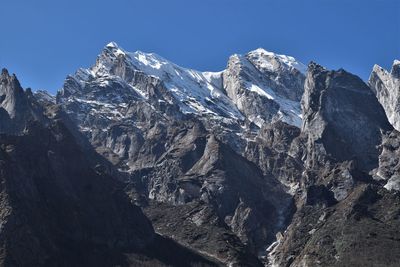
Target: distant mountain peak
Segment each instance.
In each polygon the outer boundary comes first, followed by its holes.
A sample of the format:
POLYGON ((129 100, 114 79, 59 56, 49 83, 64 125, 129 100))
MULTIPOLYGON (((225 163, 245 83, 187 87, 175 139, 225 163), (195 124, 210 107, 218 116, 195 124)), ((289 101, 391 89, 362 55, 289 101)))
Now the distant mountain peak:
POLYGON ((119 46, 116 42, 112 41, 110 42, 105 46, 108 48, 118 48, 119 46))
POLYGON ((258 48, 250 52, 251 53, 256 53, 270 55, 277 55, 273 52, 268 51, 263 48, 259 47, 261 48, 258 48))
POLYGON ((5 75, 3 76, 7 75, 8 77, 9 73, 8 70, 6 68, 2 68, 1 74, 2 76, 5 75))

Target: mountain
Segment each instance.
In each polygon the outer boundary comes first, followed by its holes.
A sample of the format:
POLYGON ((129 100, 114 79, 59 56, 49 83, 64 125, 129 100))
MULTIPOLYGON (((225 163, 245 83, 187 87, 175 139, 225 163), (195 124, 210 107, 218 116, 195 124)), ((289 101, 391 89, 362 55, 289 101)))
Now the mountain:
POLYGON ((244 156, 248 141, 254 139, 263 123, 281 120, 300 126, 300 102, 305 76, 305 66, 291 57, 275 54, 259 49, 242 56, 234 55, 229 60, 227 70, 218 73, 200 72, 182 68, 154 54, 147 54, 140 52, 128 53, 114 43, 110 43, 102 51, 93 67, 79 70, 73 75, 67 77, 63 88, 57 95, 57 101, 71 117, 74 122, 88 138, 97 151, 114 163, 120 170, 128 174, 127 183, 132 184, 134 199, 149 212, 149 217, 160 216, 154 207, 161 202, 169 205, 176 214, 173 220, 185 216, 173 207, 186 206, 192 213, 189 231, 198 231, 198 220, 206 228, 214 229, 215 234, 198 239, 162 226, 163 233, 172 236, 181 243, 203 251, 224 262, 237 262, 242 264, 249 250, 254 254, 262 253, 278 231, 285 225, 285 215, 291 213, 292 202, 290 194, 286 193, 287 188, 278 181, 276 175, 264 173, 244 156), (234 236, 240 237, 226 248, 226 252, 216 253, 210 243, 218 244, 220 239, 227 240, 234 236), (242 185, 243 180, 247 180, 247 186, 242 185), (214 218, 212 224, 208 218, 214 218))
POLYGON ((61 90, 54 97, 45 91, 32 92, 21 88, 15 77, 3 71, 0 91, 4 97, 0 119, 7 127, 0 128, 0 175, 5 185, 0 202, 5 208, 1 218, 2 225, 11 225, 0 229, 0 240, 4 245, 4 258, 18 265, 29 265, 149 266, 397 266, 399 250, 400 178, 400 135, 396 128, 398 110, 392 108, 395 98, 392 94, 397 75, 396 62, 391 74, 373 73, 368 84, 345 70, 329 70, 313 62, 306 67, 292 57, 257 49, 244 55, 234 55, 229 58, 226 69, 220 72, 201 72, 181 67, 157 55, 140 52, 129 53, 113 42, 104 47, 93 66, 68 76, 61 90), (18 238, 11 238, 14 229, 18 229, 18 238))

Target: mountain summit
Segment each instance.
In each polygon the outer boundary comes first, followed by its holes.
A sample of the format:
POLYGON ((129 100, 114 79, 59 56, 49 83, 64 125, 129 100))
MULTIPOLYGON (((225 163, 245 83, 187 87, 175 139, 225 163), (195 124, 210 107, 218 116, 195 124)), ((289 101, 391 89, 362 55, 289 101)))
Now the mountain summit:
POLYGON ((223 120, 232 123, 248 120, 261 127, 262 123, 274 121, 282 119, 293 125, 300 126, 300 108, 299 101, 301 97, 306 67, 292 57, 279 55, 260 49, 255 50, 243 56, 235 55, 230 58, 227 69, 220 72, 201 72, 181 67, 153 53, 144 53, 139 51, 132 53, 126 51, 119 46, 114 41, 106 46, 98 57, 95 65, 88 69, 81 69, 69 77, 60 93, 60 97, 72 95, 78 97, 97 84, 105 88, 111 83, 117 83, 126 90, 135 92, 138 97, 149 98, 151 93, 141 86, 139 76, 143 75, 163 83, 165 91, 159 100, 177 104, 183 113, 190 113, 213 120, 219 121, 223 120), (269 105, 269 112, 265 111, 264 105, 269 105))

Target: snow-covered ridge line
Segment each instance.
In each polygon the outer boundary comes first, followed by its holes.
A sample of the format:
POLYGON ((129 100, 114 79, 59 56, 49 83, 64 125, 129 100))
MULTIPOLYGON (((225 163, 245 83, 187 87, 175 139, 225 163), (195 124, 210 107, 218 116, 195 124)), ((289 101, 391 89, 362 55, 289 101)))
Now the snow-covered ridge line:
MULTIPOLYGON (((74 94, 78 91, 86 91, 85 87, 94 87, 98 86, 106 88, 110 87, 110 82, 126 83, 126 88, 130 87, 144 98, 148 97, 142 87, 137 87, 136 80, 132 78, 135 72, 139 72, 162 81, 163 84, 176 100, 181 112, 210 117, 214 119, 225 118, 234 121, 250 120, 260 127, 265 122, 269 121, 282 120, 297 126, 301 125, 300 97, 296 97, 301 86, 292 89, 297 93, 291 93, 291 84, 285 84, 286 80, 291 80, 293 75, 293 83, 299 85, 304 79, 305 65, 297 61, 292 57, 273 53, 260 48, 243 55, 237 55, 239 65, 252 73, 240 73, 237 81, 230 81, 241 88, 237 92, 241 96, 234 97, 226 91, 230 79, 237 79, 231 76, 230 62, 227 69, 217 72, 204 72, 182 67, 154 53, 145 53, 140 51, 128 52, 114 42, 110 42, 105 47, 93 66, 87 69, 80 69, 70 77, 78 86, 66 86, 70 94, 74 94), (262 101, 257 100, 258 107, 249 111, 247 106, 233 99, 238 98, 254 98, 257 94, 259 98, 264 98, 275 103, 275 107, 279 107, 279 110, 271 110, 272 115, 267 112, 259 115, 257 110, 267 109, 271 107, 262 107, 262 101), (243 90, 250 92, 242 95, 243 90), (251 77, 247 82, 246 77, 251 77)), ((248 104, 253 100, 247 99, 248 104)))

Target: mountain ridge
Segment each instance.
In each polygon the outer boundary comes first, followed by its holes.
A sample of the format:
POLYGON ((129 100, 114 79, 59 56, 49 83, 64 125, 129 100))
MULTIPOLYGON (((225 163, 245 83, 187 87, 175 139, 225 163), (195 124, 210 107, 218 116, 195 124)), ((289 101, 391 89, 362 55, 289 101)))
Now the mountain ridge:
MULTIPOLYGON (((222 83, 227 77, 222 77, 226 71, 216 72, 200 72, 195 70, 183 68, 153 53, 144 53, 140 51, 132 53, 127 52, 120 47, 115 43, 112 42, 106 46, 98 58, 95 65, 89 69, 79 69, 75 75, 69 76, 81 84, 85 83, 89 77, 101 76, 106 76, 111 74, 123 79, 127 78, 126 68, 133 70, 140 71, 156 78, 163 80, 168 88, 178 101, 186 103, 180 106, 183 112, 207 113, 228 118, 243 120, 243 109, 239 111, 237 105, 231 102, 233 95, 227 97, 225 92, 226 88, 222 83), (216 110, 212 103, 214 100, 223 110, 216 110), (191 88, 190 92, 182 88, 191 88), (122 64, 118 69, 117 64, 122 64)), ((285 68, 296 70, 300 65, 302 71, 304 71, 304 66, 293 58, 272 53, 262 49, 258 49, 248 53, 248 55, 259 55, 255 58, 266 57, 258 62, 264 72, 268 72, 267 65, 279 71, 279 67, 285 66, 285 68), (273 63, 269 63, 265 58, 273 60, 273 63)), ((295 108, 299 114, 299 104, 292 102, 285 102, 285 98, 270 89, 268 85, 256 78, 253 77, 251 82, 244 83, 242 87, 246 91, 251 91, 256 97, 267 98, 267 101, 280 103, 273 98, 281 97, 283 102, 281 109, 285 112, 293 112, 289 110, 295 108)), ((291 117, 299 117, 292 113, 289 117, 289 122, 299 125, 299 121, 291 117)), ((136 90, 139 95, 146 97, 146 91, 136 90)), ((72 87, 68 90, 73 91, 77 89, 72 87)), ((284 115, 279 115, 274 114, 278 117, 284 115)), ((255 64, 249 62, 245 64, 255 64)), ((60 94, 64 93, 61 89, 60 94)), ((236 57, 236 54, 230 58, 236 57)), ((253 121, 258 118, 252 118, 253 121)), ((266 81, 270 83, 274 81, 266 81)), ((269 120, 272 118, 265 118, 269 120)))

